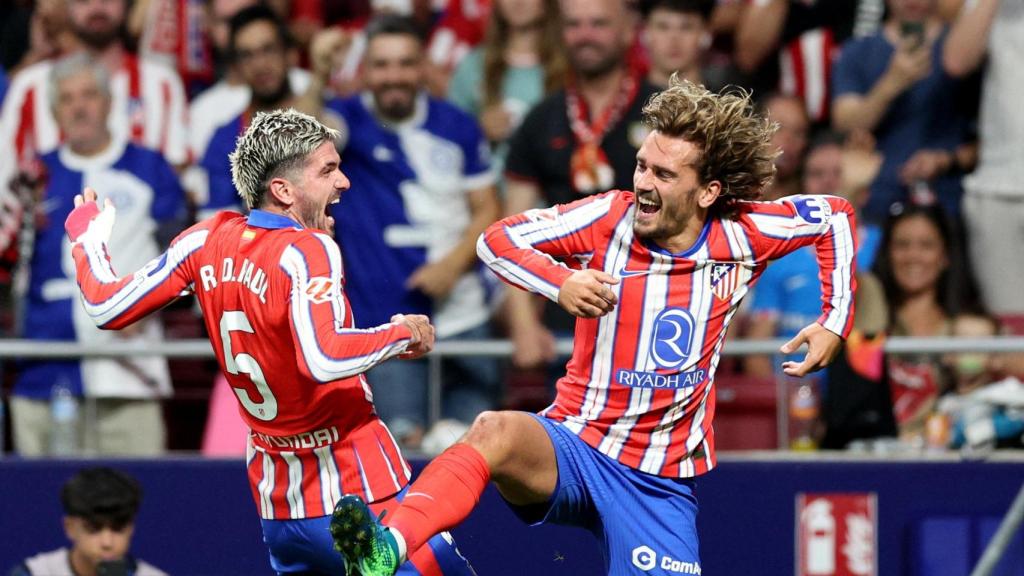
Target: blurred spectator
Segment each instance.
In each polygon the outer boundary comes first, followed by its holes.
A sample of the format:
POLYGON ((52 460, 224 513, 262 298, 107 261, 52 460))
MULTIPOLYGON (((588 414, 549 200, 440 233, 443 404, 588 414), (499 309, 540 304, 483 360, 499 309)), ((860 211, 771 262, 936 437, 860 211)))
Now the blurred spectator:
POLYGON ((1024 302, 1019 291, 1024 277, 1019 266, 1006 265, 1020 260, 1019 248, 1024 242, 1024 165, 1019 158, 1024 146, 1024 119, 1018 107, 1017 99, 1024 89, 1024 3, 1011 0, 981 0, 967 3, 950 33, 943 55, 945 71, 955 77, 961 77, 978 68, 987 56, 981 102, 979 163, 976 171, 965 179, 964 217, 966 221, 971 261, 986 308, 999 317, 1015 316, 1024 320, 1024 302))
POLYGON ((630 189, 636 152, 644 134, 640 120, 640 109, 656 89, 640 77, 628 58, 636 30, 633 17, 622 0, 565 0, 563 4, 563 37, 569 56, 570 78, 568 87, 546 98, 530 112, 513 138, 507 170, 510 178, 508 212, 531 208, 539 202, 567 203, 586 195, 613 189, 630 189))
POLYGON ((316 34, 328 27, 339 27, 348 28, 355 25, 361 26, 368 21, 372 13, 372 4, 370 0, 291 0, 291 10, 290 27, 298 45, 303 46, 312 46, 312 41, 316 34))
MULTIPOLYGON (((244 9, 260 4, 257 0, 212 0, 208 3, 207 16, 210 22, 210 37, 214 56, 222 76, 215 84, 198 95, 189 106, 190 125, 188 143, 192 159, 198 163, 203 159, 214 131, 236 118, 250 105, 251 89, 242 74, 240 65, 231 49, 230 20, 244 9)), ((294 66, 298 56, 289 48, 284 55, 289 66, 288 75, 291 93, 302 94, 308 87, 310 80, 309 73, 294 66)), ((205 193, 207 185, 201 180, 202 173, 191 169, 187 178, 187 188, 199 196, 197 203, 201 205, 206 203, 205 193)), ((233 140, 227 152, 233 150, 234 144, 233 140)), ((228 164, 225 158, 222 164, 228 164)))
MULTIPOLYGON (((506 168, 506 213, 518 213, 537 206, 568 203, 590 194, 615 189, 631 190, 637 152, 647 132, 641 121, 641 108, 657 89, 646 82, 630 57, 637 29, 634 15, 622 0, 565 0, 561 2, 563 22, 562 38, 567 50, 570 68, 568 86, 543 100, 531 111, 512 138, 506 168)), ((526 292, 514 290, 508 293, 510 331, 515 344, 514 362, 521 366, 538 366, 553 357, 553 338, 548 328, 568 335, 573 329, 573 318, 552 303, 545 310, 545 321, 542 325, 536 309, 537 301, 526 292)))
POLYGON ((43 60, 57 57, 79 48, 79 43, 68 22, 68 0, 17 0, 10 3, 9 11, 0 10, 0 58, 0 65, 7 67, 12 77, 21 69, 43 60))
POLYGON ((908 200, 910 189, 918 199, 936 197, 951 217, 959 217, 961 191, 960 176, 967 167, 958 151, 966 140, 970 106, 965 100, 968 86, 946 74, 941 65, 942 50, 947 37, 946 27, 938 17, 936 0, 887 0, 892 14, 879 33, 847 42, 834 69, 833 126, 842 131, 872 131, 885 161, 873 185, 864 213, 867 219, 877 222, 883 221, 891 204, 908 200))
POLYGON ((828 369, 821 410, 824 433, 819 446, 824 449, 846 449, 853 441, 896 437, 898 433, 895 417, 884 349, 885 334, 889 321, 883 286, 871 272, 861 271, 857 273, 857 291, 855 295, 856 315, 854 321, 854 328, 840 352, 828 369))
MULTIPOLYGON (((444 8, 430 34, 427 47, 428 63, 426 84, 431 93, 439 98, 446 94, 452 74, 463 58, 484 39, 491 15, 492 0, 439 0, 444 8)), ((412 8, 411 12, 416 15, 418 5, 439 3, 426 0, 411 0, 412 8)), ((379 4, 402 4, 402 2, 378 1, 379 4)))
POLYGON ((802 174, 802 192, 808 194, 838 194, 842 191, 843 183, 843 142, 840 136, 829 132, 820 132, 811 142, 804 163, 802 174))
MULTIPOLYGON (((546 95, 562 87, 567 66, 560 42, 561 27, 557 0, 496 0, 483 45, 471 51, 457 66, 449 86, 448 100, 478 118, 487 140, 495 144, 504 144, 532 107, 546 95)), ((503 157, 507 149, 498 154, 503 157)))
POLYGON ((206 23, 206 0, 134 0, 128 20, 128 31, 138 46, 138 53, 142 56, 162 61, 177 71, 190 95, 212 83, 214 72, 213 63, 206 23))
MULTIPOLYGON (((943 396, 938 405, 938 413, 948 418, 949 434, 949 445, 954 448, 966 446, 973 448, 1024 448, 1024 383, 1014 377, 1000 378, 1005 374, 1002 358, 999 354, 965 353, 948 356, 945 361, 951 368, 955 382, 953 393, 943 396)), ((953 336, 975 338, 996 336, 999 332, 999 324, 993 317, 977 314, 966 314, 955 319, 953 336)))
MULTIPOLYGON (((877 274, 884 287, 890 312, 889 334, 896 336, 936 337, 953 335, 953 323, 961 305, 962 262, 958 256, 947 216, 939 206, 896 205, 884 229, 883 240, 876 264, 877 274)), ((901 437, 912 442, 923 441, 925 420, 933 412, 938 397, 952 388, 951 374, 939 362, 940 358, 932 354, 889 355, 888 374, 892 391, 893 406, 901 437)))
MULTIPOLYGON (((397 16, 382 16, 368 24, 364 69, 366 92, 326 104, 342 119, 341 159, 352 185, 333 209, 335 231, 347 267, 365 271, 347 279, 346 290, 359 327, 387 324, 396 310, 428 314, 436 325, 438 339, 476 339, 489 337, 489 292, 476 260, 475 243, 481 232, 500 215, 489 159, 489 148, 475 120, 450 104, 429 96, 425 90, 425 62, 422 41, 411 21, 397 16)), ((405 361, 380 365, 369 373, 379 415, 406 444, 416 445, 426 423, 428 368, 426 361, 405 361)), ((488 358, 459 357, 446 362, 444 415, 468 423, 481 411, 494 406, 497 381, 496 363, 488 358)))
POLYGON ((134 478, 112 468, 100 467, 83 469, 66 482, 61 493, 64 532, 71 544, 71 548, 65 547, 32 556, 11 571, 11 576, 162 576, 164 572, 149 564, 130 555, 129 550, 142 494, 140 486, 134 478))
POLYGON ((827 121, 830 110, 829 82, 838 47, 851 37, 862 37, 875 33, 880 26, 885 7, 882 0, 761 0, 748 2, 738 24, 735 37, 735 62, 740 70, 753 76, 752 83, 755 89, 777 90, 783 94, 797 97, 804 103, 808 116, 815 123, 827 121))
POLYGON ((0 65, 0 105, 1 107, 8 87, 8 79, 4 68, 0 65))
POLYGON ((0 66, 12 72, 29 48, 29 24, 34 10, 32 4, 29 0, 15 0, 13 1, 0 3, 0 66))
MULTIPOLYGON (((114 136, 161 151, 172 164, 183 165, 186 161, 186 101, 180 78, 172 69, 149 60, 138 58, 127 50, 123 36, 127 0, 67 0, 70 28, 83 49, 106 66, 111 76, 112 107, 110 126, 114 136)), ((61 139, 46 86, 53 61, 45 60, 20 71, 13 79, 0 116, 0 144, 8 152, 0 156, 0 194, 8 194, 7 185, 18 171, 33 173, 38 169, 37 157, 58 147, 61 139)))
POLYGON ((776 173, 772 182, 763 192, 763 199, 769 202, 783 197, 801 193, 800 173, 807 147, 810 123, 801 101, 796 97, 773 93, 766 98, 762 104, 764 114, 769 120, 778 123, 779 127, 772 137, 772 146, 782 153, 776 158, 776 173))
POLYGON ((714 0, 646 0, 640 3, 644 15, 643 40, 647 51, 650 67, 647 78, 650 83, 661 88, 667 88, 671 75, 676 72, 680 77, 698 85, 704 85, 712 91, 718 91, 722 86, 710 84, 702 71, 704 53, 710 47, 712 40, 710 25, 711 12, 715 4, 714 0))
MULTIPOLYGON (((45 170, 44 186, 38 191, 31 254, 24 254, 27 292, 23 300, 21 336, 28 339, 77 341, 97 347, 126 339, 151 343, 163 339, 159 321, 151 321, 126 334, 98 330, 79 304, 70 247, 64 236, 63 221, 73 208, 73 197, 87 185, 103 189, 116 204, 122 215, 112 232, 111 243, 118 247, 114 269, 138 269, 161 253, 161 246, 180 230, 184 206, 183 194, 172 167, 157 153, 126 142, 109 132, 107 119, 113 102, 107 67, 85 52, 60 59, 50 67, 49 99, 65 144, 40 158, 45 170)), ((22 456, 46 455, 52 436, 50 406, 51 393, 66 387, 76 396, 87 396, 96 413, 86 415, 79 442, 88 451, 104 454, 154 455, 164 451, 165 435, 160 398, 170 396, 171 385, 165 358, 149 356, 71 361, 22 361, 11 399, 14 446, 22 456)))
POLYGON ((291 50, 291 41, 286 27, 273 11, 262 5, 254 5, 237 12, 230 20, 229 48, 233 56, 235 70, 245 93, 246 106, 229 119, 214 127, 204 152, 197 160, 205 179, 192 182, 197 186, 198 196, 203 200, 198 215, 199 219, 207 218, 217 211, 228 209, 243 212, 242 202, 232 183, 230 165, 228 156, 235 148, 237 138, 243 133, 255 112, 289 107, 294 104, 295 96, 289 80, 289 57, 291 50))
MULTIPOLYGON (((439 0, 373 0, 363 9, 358 1, 348 5, 351 18, 341 18, 335 10, 334 19, 324 21, 325 29, 315 33, 310 44, 310 53, 316 52, 323 53, 322 44, 331 44, 334 48, 330 63, 331 76, 323 81, 323 88, 339 97, 348 96, 362 90, 362 71, 367 41, 364 29, 372 15, 395 15, 409 18, 421 36, 432 38, 427 51, 430 55, 425 71, 427 89, 433 96, 442 97, 446 95, 450 76, 455 66, 482 38, 489 11, 489 0, 439 0), (438 7, 444 7, 440 14, 434 13, 438 7)), ((308 28, 309 18, 305 16, 306 22, 299 27, 308 28)), ((315 93, 319 94, 324 91, 317 88, 315 93)), ((302 6, 303 12, 309 8, 302 6)))

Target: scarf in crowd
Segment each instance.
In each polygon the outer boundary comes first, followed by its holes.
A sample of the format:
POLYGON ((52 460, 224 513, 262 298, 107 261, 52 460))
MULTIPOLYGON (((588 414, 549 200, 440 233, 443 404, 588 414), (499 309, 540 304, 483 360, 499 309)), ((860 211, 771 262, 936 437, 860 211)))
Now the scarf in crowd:
POLYGON ((591 114, 585 101, 581 96, 574 82, 570 82, 566 90, 567 113, 575 142, 575 148, 570 161, 571 184, 574 190, 581 195, 589 195, 610 190, 614 184, 615 174, 606 154, 600 146, 604 137, 622 118, 637 96, 641 81, 633 71, 627 71, 623 76, 616 95, 610 104, 591 121, 591 114))

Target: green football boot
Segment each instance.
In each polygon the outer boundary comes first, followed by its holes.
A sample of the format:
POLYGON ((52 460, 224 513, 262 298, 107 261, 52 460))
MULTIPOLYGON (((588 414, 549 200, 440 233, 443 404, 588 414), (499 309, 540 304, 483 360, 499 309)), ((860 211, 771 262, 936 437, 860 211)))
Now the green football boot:
POLYGON ((370 509, 359 495, 345 495, 338 501, 332 514, 330 529, 335 549, 344 556, 349 574, 355 568, 363 576, 393 576, 399 568, 399 551, 397 541, 389 529, 381 524, 382 513, 379 518, 375 517, 370 509))

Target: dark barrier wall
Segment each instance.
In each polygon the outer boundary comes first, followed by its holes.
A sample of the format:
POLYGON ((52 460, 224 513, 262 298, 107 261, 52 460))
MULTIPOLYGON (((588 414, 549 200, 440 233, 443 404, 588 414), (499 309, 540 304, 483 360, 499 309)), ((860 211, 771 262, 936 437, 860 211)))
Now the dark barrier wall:
MULTIPOLYGON (((760 461, 726 457, 717 469, 699 480, 700 528, 703 575, 761 574, 794 575, 794 499, 798 492, 876 492, 878 505, 880 576, 966 574, 962 566, 972 565, 1024 480, 1024 460, 1012 462, 760 461)), ((178 576, 271 574, 241 460, 170 459, 154 461, 105 461, 138 477, 146 491, 133 548, 137 555, 178 576)), ((477 511, 454 535, 480 575, 601 574, 603 564, 594 538, 582 530, 557 527, 525 528, 505 507, 493 490, 489 490, 477 511)), ((0 460, 0 575, 29 554, 63 545, 58 494, 64 479, 92 461, 59 462, 0 460)), ((1024 576, 1024 535, 1016 535, 1010 557, 996 574, 1024 576)))

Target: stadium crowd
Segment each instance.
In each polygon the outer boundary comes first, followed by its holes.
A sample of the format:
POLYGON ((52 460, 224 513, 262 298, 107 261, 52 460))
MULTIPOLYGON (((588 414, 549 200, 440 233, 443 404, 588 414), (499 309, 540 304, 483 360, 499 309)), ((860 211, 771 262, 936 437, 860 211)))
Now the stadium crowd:
MULTIPOLYGON (((636 151, 647 134, 639 120, 642 105, 675 75, 713 89, 749 89, 764 114, 778 124, 776 177, 762 194, 768 202, 794 194, 843 196, 859 211, 856 326, 836 364, 811 378, 787 382, 792 447, 843 448, 892 437, 903 447, 1024 446, 1024 365, 1018 357, 983 354, 885 356, 881 349, 887 336, 944 337, 1024 334, 1024 267, 1019 248, 1024 242, 1024 119, 1013 103, 1024 82, 1024 0, 22 0, 0 7, 0 266, 2 330, 8 338, 71 340, 96 345, 127 339, 150 343, 200 336, 201 324, 188 298, 165 309, 160 320, 117 334, 97 331, 78 305, 70 253, 61 225, 86 184, 113 198, 121 215, 111 241, 118 271, 138 269, 192 222, 220 210, 244 210, 232 184, 228 154, 256 112, 294 106, 341 131, 341 167, 353 183, 333 212, 344 262, 355 270, 346 287, 358 326, 377 326, 398 310, 431 315, 440 342, 508 337, 515 349, 509 358, 446 358, 441 426, 430 429, 427 361, 382 364, 368 374, 379 413, 406 447, 433 450, 490 407, 541 409, 550 401, 559 362, 553 343, 572 334, 572 317, 549 302, 503 286, 476 261, 475 240, 498 217, 614 189, 632 190, 636 151), (405 42, 380 31, 410 30, 418 40, 405 42)), ((158 455, 169 449, 232 452, 245 444, 232 393, 212 361, 142 358, 7 361, 3 384, 14 453, 37 457, 59 450, 115 455, 158 455), (70 409, 72 446, 56 437, 70 409)), ((733 325, 733 338, 789 338, 821 314, 821 294, 813 246, 776 261, 760 280, 733 325)), ((718 372, 721 448, 765 447, 754 416, 766 417, 773 432, 775 411, 730 407, 730 399, 774 391, 784 358, 752 356, 723 363, 718 372)))

